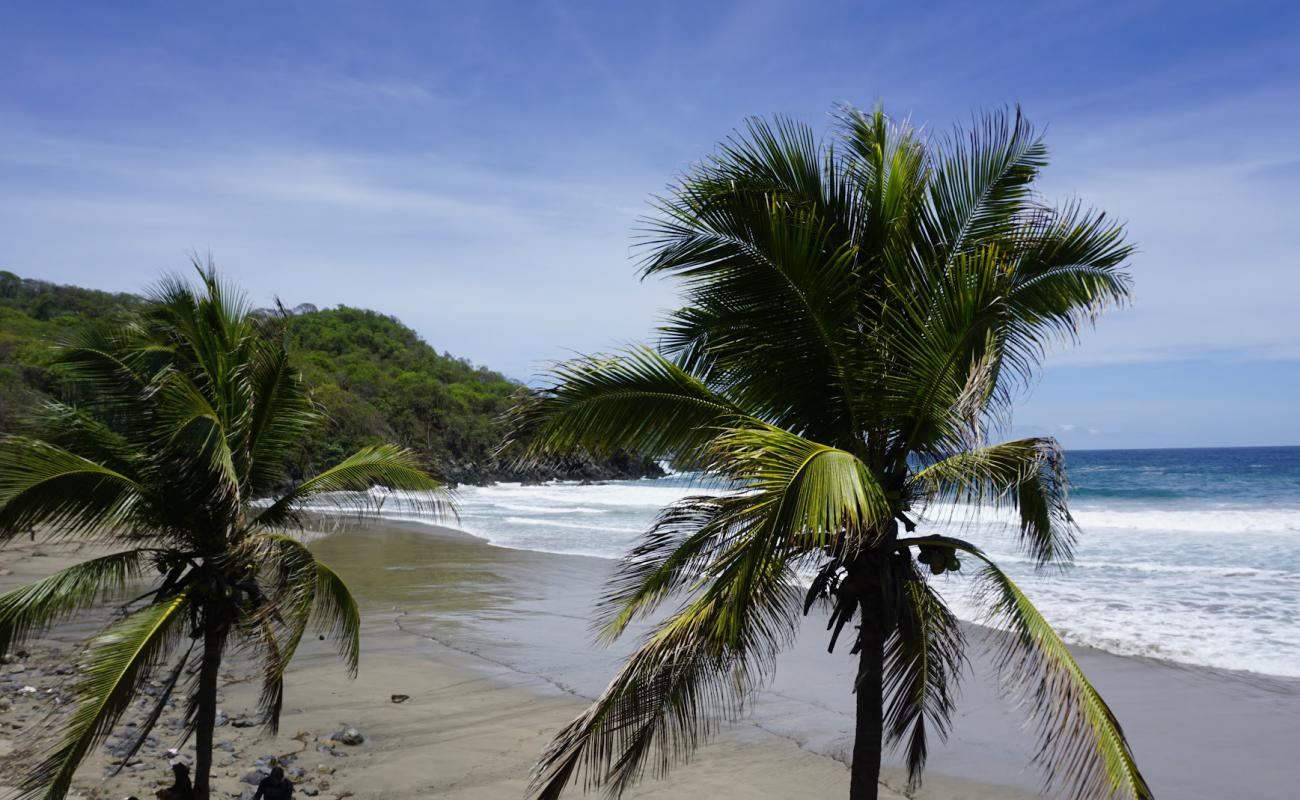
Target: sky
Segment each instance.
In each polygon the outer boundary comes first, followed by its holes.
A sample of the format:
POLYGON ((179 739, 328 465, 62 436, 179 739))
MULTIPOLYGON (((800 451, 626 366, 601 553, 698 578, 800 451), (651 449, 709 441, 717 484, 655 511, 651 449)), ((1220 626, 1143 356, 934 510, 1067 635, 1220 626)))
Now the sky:
POLYGON ((1266 2, 821 3, 804 2, 248 3, 77 3, 0 1, 0 267, 21 275, 117 291, 138 291, 197 256, 211 259, 257 301, 369 307, 401 318, 435 347, 528 381, 554 359, 644 340, 676 296, 672 283, 637 279, 634 234, 650 199, 751 115, 788 114, 825 131, 836 103, 874 104, 941 134, 982 110, 1018 103, 1044 132, 1053 157, 1041 187, 1052 200, 1079 199, 1125 221, 1139 252, 1132 260, 1135 302, 1104 317, 1079 345, 1053 352, 1014 415, 1014 434, 1054 434, 1069 448, 1300 444, 1300 63, 1300 6, 1266 2))

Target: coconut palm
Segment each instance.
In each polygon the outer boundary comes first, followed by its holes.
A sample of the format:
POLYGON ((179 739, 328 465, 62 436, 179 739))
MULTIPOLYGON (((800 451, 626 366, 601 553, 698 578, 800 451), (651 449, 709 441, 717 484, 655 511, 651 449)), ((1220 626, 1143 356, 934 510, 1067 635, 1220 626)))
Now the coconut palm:
POLYGON ((931 503, 1002 507, 1017 520, 1018 542, 1044 568, 1069 560, 1075 536, 1061 451, 1050 438, 989 442, 1050 343, 1072 339, 1105 308, 1128 298, 1127 246, 1121 226, 1076 203, 1049 206, 1033 190, 1048 151, 1019 111, 984 115, 971 130, 930 138, 881 112, 839 112, 833 141, 821 142, 808 127, 790 120, 753 121, 674 185, 647 224, 643 276, 676 276, 684 285, 685 306, 667 316, 658 346, 563 362, 515 415, 512 445, 529 461, 573 451, 644 453, 722 480, 723 494, 689 497, 665 509, 616 572, 600 605, 599 638, 613 641, 637 618, 655 622, 600 698, 558 734, 539 762, 532 786, 538 797, 553 798, 575 780, 617 796, 649 768, 659 775, 684 758, 761 685, 804 614, 819 603, 828 609, 831 650, 842 637, 859 660, 854 686, 856 715, 850 798, 876 798, 882 746, 902 746, 912 782, 919 780, 931 736, 947 734, 967 644, 962 629, 929 578, 950 571, 970 573, 989 614, 1004 679, 1020 687, 1043 739, 1039 759, 1050 783, 1078 798, 1150 797, 1117 721, 1050 625, 1004 572, 974 542, 917 528, 931 503), (676 597, 672 613, 655 612, 676 597))
POLYGON ((369 493, 333 494, 380 485, 410 490, 437 490, 409 451, 390 446, 368 447, 310 479, 290 482, 285 468, 300 436, 322 417, 289 361, 281 318, 253 312, 241 296, 222 284, 209 266, 196 289, 176 278, 162 281, 140 314, 125 323, 85 329, 59 347, 58 362, 68 378, 70 401, 48 403, 33 436, 9 436, 0 443, 0 544, 34 528, 51 540, 90 540, 112 551, 0 596, 0 653, 6 653, 53 623, 112 599, 123 600, 121 615, 86 649, 74 687, 75 705, 61 739, 22 782, 22 797, 63 798, 80 762, 109 732, 151 678, 162 684, 135 736, 133 756, 177 691, 185 698, 185 737, 196 737, 195 796, 208 798, 219 669, 229 648, 242 647, 259 659, 264 674, 259 706, 271 731, 278 727, 285 671, 311 620, 335 639, 351 673, 358 667, 358 606, 340 577, 287 532, 301 523, 304 506, 313 502, 346 503, 362 511, 369 493))

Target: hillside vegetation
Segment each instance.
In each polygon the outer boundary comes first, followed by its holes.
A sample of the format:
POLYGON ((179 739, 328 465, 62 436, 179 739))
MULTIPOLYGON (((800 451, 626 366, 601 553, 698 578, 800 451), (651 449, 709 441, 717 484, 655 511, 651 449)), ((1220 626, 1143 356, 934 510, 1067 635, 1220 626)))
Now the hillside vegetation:
MULTIPOLYGON (((369 310, 342 307, 321 310, 303 304, 290 312, 291 351, 304 379, 327 414, 327 422, 302 442, 294 472, 306 474, 330 465, 367 443, 397 442, 418 451, 433 474, 451 482, 486 483, 495 480, 604 479, 662 474, 655 463, 640 459, 575 460, 522 474, 495 462, 492 456, 502 437, 501 419, 522 385, 491 370, 434 349, 397 319, 369 310)), ((53 284, 0 271, 0 431, 15 430, 42 396, 59 393, 58 376, 50 367, 52 342, 73 326, 128 313, 145 301, 141 297, 53 284)))

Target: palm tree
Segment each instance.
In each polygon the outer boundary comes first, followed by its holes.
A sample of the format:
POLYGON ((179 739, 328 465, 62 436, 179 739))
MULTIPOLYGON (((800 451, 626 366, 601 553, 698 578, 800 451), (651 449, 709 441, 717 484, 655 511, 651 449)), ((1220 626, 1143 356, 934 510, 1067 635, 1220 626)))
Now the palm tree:
POLYGON ((616 572, 600 605, 599 639, 613 641, 638 617, 657 621, 599 699, 558 734, 539 762, 532 785, 537 797, 554 798, 574 780, 617 796, 650 768, 658 775, 686 757, 771 674, 776 653, 793 639, 800 615, 819 602, 829 608, 830 649, 856 618, 850 649, 858 660, 850 798, 876 798, 882 745, 902 745, 912 781, 920 780, 930 734, 946 735, 964 662, 964 632, 928 578, 973 563, 978 595, 987 605, 1005 678, 1021 687, 1040 732, 1047 782, 1082 798, 1151 797, 1116 719, 1047 621, 978 545, 940 533, 915 534, 927 505, 942 501, 1017 510, 1019 543, 1043 568, 1069 560, 1076 531, 1066 505, 1067 482, 1060 448, 1047 438, 988 443, 1050 342, 1072 339, 1105 308, 1128 298, 1123 228, 1079 204, 1047 205, 1033 190, 1048 151, 1019 111, 984 115, 971 130, 930 138, 882 113, 841 109, 832 142, 822 142, 802 123, 755 120, 677 182, 647 224, 643 276, 677 276, 684 284, 685 306, 667 316, 658 347, 565 361, 515 414, 511 443, 526 461, 577 450, 598 453, 626 450, 671 459, 734 487, 718 496, 691 496, 665 509, 616 572), (654 614, 669 598, 682 598, 674 611, 654 614))
POLYGON ((298 525, 308 502, 346 503, 362 511, 368 493, 334 494, 381 484, 405 490, 436 491, 411 452, 391 446, 368 447, 314 477, 292 484, 285 468, 300 436, 322 418, 289 361, 282 319, 256 313, 208 267, 197 290, 178 279, 163 280, 139 315, 120 325, 87 328, 59 347, 58 363, 67 374, 72 401, 46 404, 35 436, 9 436, 0 443, 0 545, 36 525, 49 539, 81 538, 114 550, 0 596, 0 654, 54 623, 107 600, 135 595, 146 578, 149 590, 123 605, 123 614, 88 646, 75 685, 76 706, 58 745, 33 768, 20 787, 24 797, 63 798, 81 760, 109 733, 147 681, 160 675, 162 684, 130 752, 137 751, 179 687, 185 698, 185 737, 196 736, 195 797, 208 799, 219 668, 229 646, 248 648, 260 659, 264 675, 259 705, 269 730, 276 730, 283 697, 283 675, 311 619, 335 639, 352 675, 358 667, 360 621, 356 602, 339 576, 286 531, 298 525))

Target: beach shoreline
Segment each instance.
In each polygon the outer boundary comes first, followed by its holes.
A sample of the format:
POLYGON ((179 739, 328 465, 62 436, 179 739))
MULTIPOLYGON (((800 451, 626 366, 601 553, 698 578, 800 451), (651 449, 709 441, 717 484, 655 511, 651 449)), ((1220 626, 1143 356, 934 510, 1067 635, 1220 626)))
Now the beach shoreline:
MULTIPOLYGON (((257 736, 258 728, 220 727, 214 797, 252 795, 245 778, 266 756, 291 755, 302 776, 297 783, 327 800, 351 797, 520 798, 524 794, 529 768, 555 731, 578 713, 611 675, 625 649, 593 650, 588 633, 591 605, 613 561, 499 548, 469 534, 420 522, 383 521, 358 524, 326 521, 311 534, 312 548, 353 586, 364 610, 362 673, 352 682, 326 642, 307 642, 289 674, 280 736, 257 736), (331 740, 333 730, 355 725, 367 739, 351 748, 331 740)), ((1268 798, 1283 796, 1295 779, 1284 745, 1300 720, 1300 682, 1173 665, 1079 649, 1076 655, 1117 713, 1158 796, 1268 798), (1227 753, 1214 743, 1231 740, 1240 744, 1227 753)), ((781 660, 775 682, 756 699, 749 713, 662 781, 649 776, 628 797, 683 798, 697 795, 746 797, 837 796, 846 793, 850 658, 826 655, 816 620, 807 620, 807 635, 781 660)), ((987 680, 966 679, 952 738, 934 749, 920 797, 941 800, 1035 797, 1041 776, 1028 765, 1034 751, 1032 737, 987 680)), ((86 797, 149 796, 167 769, 156 748, 152 759, 108 781, 101 776, 112 758, 97 752, 80 772, 76 790, 86 797)), ((51 674, 94 627, 85 623, 59 628, 29 648, 31 659, 20 674, 0 666, 0 681, 27 675, 50 687, 67 677, 51 674)), ((5 549, 3 591, 57 568, 76 555, 26 543, 5 549)), ((253 708, 257 687, 237 660, 226 671, 222 705, 233 720, 253 708)), ((0 717, 0 741, 31 743, 39 721, 34 708, 22 715, 19 697, 0 717)), ((896 758, 886 766, 887 797, 901 797, 905 780, 896 758)), ((0 763, 0 785, 13 784, 17 766, 10 757, 0 763)))

